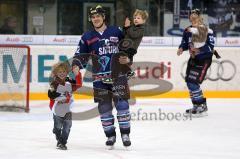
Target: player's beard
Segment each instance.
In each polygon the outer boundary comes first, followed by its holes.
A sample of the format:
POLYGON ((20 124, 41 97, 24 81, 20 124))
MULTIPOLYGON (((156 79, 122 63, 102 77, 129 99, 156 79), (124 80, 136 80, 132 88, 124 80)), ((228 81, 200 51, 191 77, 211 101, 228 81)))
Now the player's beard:
POLYGON ((94 26, 94 28, 99 29, 104 25, 104 23, 103 21, 101 25, 97 27, 98 26, 94 26))

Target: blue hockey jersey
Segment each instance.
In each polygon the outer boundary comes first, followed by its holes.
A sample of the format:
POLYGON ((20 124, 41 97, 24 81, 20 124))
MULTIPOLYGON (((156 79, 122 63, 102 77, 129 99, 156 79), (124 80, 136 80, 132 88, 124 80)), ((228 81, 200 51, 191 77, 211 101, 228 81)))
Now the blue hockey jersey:
MULTIPOLYGON (((197 59, 202 59, 211 57, 213 54, 214 45, 215 41, 214 39, 213 32, 211 29, 209 29, 206 42, 205 43, 202 47, 198 48, 200 49, 200 52, 194 57, 197 59)), ((191 40, 192 38, 192 33, 187 31, 187 28, 186 28, 183 33, 181 44, 180 43, 179 48, 181 48, 184 50, 182 51, 190 50, 190 46, 192 42, 191 40)), ((191 27, 193 26, 188 26, 191 27)))
MULTIPOLYGON (((83 34, 79 43, 77 51, 75 52, 75 56, 80 56, 84 54, 91 54, 93 66, 92 67, 93 75, 103 75, 103 76, 112 74, 111 73, 111 69, 110 67, 111 63, 112 55, 117 53, 119 52, 118 48, 118 44, 123 37, 123 34, 120 28, 115 26, 107 26, 106 30, 105 31, 101 33, 96 31, 97 30, 93 30, 86 32, 83 34)), ((82 63, 83 67, 87 64, 86 63, 82 63)))

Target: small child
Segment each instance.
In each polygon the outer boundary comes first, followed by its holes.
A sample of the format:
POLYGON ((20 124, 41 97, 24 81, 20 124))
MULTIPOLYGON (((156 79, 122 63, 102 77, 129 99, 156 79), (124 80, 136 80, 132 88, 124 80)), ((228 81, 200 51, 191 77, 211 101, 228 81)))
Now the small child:
MULTIPOLYGON (((200 51, 199 49, 205 45, 207 39, 208 33, 212 33, 214 32, 210 29, 204 24, 202 16, 200 16, 200 11, 197 9, 195 9, 192 15, 190 18, 190 20, 192 23, 192 27, 187 28, 187 31, 192 33, 192 43, 189 45, 191 46, 190 53, 192 58, 196 58, 195 57, 200 51)), ((221 58, 221 57, 216 50, 213 50, 213 54, 215 55, 217 59, 221 58)))
POLYGON ((124 28, 123 27, 124 38, 119 44, 119 48, 120 52, 114 56, 111 62, 111 67, 112 75, 111 73, 112 78, 104 78, 103 81, 105 83, 113 83, 113 81, 117 79, 120 74, 127 75, 128 78, 133 77, 135 73, 131 69, 130 65, 131 66, 133 61, 133 57, 137 52, 137 50, 142 40, 144 34, 145 28, 144 23, 145 25, 147 18, 148 20, 148 15, 147 11, 136 9, 136 10, 133 15, 133 23, 131 26, 129 18, 126 18, 124 28), (130 60, 130 64, 120 64, 119 61, 119 57, 121 57, 122 56, 128 56, 130 60))
POLYGON ((52 81, 50 84, 50 88, 48 91, 48 96, 50 99, 50 104, 49 106, 53 113, 54 126, 53 131, 53 132, 56 136, 57 144, 57 148, 64 150, 68 149, 66 145, 69 135, 72 124, 72 117, 71 108, 73 103, 73 99, 72 95, 74 91, 75 91, 82 86, 82 78, 81 73, 78 66, 74 66, 72 70, 75 76, 75 80, 72 80, 67 77, 70 70, 69 67, 68 63, 61 62, 54 65, 52 71, 51 78, 52 76, 52 81))
POLYGON ((199 15, 200 13, 199 11, 199 14, 197 9, 195 12, 191 14, 190 20, 192 24, 192 26, 188 28, 187 27, 187 31, 192 33, 192 39, 190 45, 190 53, 193 59, 199 52, 199 48, 203 47, 205 45, 207 38, 208 32, 210 31, 207 26, 203 23, 203 18, 199 15))

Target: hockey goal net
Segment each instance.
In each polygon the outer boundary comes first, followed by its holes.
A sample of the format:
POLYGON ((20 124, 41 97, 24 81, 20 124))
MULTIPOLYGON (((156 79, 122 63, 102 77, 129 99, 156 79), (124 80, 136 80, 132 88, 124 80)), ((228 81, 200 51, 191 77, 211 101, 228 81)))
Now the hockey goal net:
POLYGON ((30 49, 28 46, 12 45, 0 45, 0 100, 0 110, 3 111, 22 111, 29 112, 29 93, 30 71, 30 49))

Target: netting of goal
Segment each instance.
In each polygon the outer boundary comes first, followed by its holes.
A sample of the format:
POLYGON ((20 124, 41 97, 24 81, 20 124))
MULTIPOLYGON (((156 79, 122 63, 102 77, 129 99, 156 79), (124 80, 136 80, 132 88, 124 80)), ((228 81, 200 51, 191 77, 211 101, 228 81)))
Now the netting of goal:
POLYGON ((12 45, 0 45, 0 110, 5 111, 20 111, 24 110, 25 112, 29 112, 29 92, 30 70, 30 49, 28 46, 12 45))

